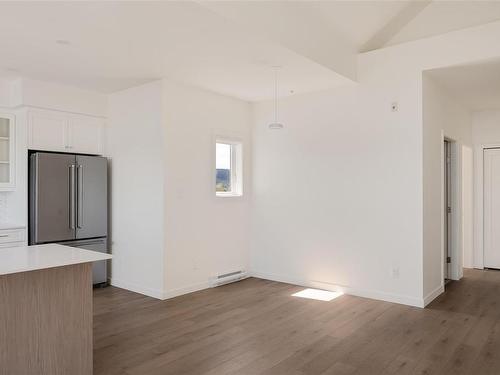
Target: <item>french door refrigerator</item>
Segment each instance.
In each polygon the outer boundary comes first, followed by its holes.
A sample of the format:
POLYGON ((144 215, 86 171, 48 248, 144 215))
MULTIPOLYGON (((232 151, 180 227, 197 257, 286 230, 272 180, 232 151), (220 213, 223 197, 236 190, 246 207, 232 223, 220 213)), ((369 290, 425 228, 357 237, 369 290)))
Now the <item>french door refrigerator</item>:
MULTIPOLYGON (((29 245, 48 243, 60 243, 65 245, 103 252, 107 252, 107 161, 105 157, 39 152, 32 152, 29 159, 29 245)), ((93 284, 107 283, 107 268, 106 261, 101 261, 93 264, 93 284)))

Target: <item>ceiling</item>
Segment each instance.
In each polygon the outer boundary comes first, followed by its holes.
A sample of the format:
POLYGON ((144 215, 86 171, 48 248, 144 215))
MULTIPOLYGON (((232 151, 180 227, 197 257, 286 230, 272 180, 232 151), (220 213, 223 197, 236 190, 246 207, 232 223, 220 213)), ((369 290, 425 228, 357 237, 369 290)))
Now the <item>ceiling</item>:
POLYGON ((473 111, 478 111, 492 109, 500 109, 500 60, 493 60, 474 64, 456 66, 430 70, 425 72, 452 96, 467 108, 473 111))
POLYGON ((107 93, 163 77, 169 78, 247 100, 256 100, 272 97, 274 71, 271 67, 277 65, 284 66, 280 75, 282 93, 320 90, 352 82, 341 74, 294 51, 247 29, 205 7, 192 2, 38 2, 28 3, 24 2, 8 3, 0 2, 0 68, 15 70, 20 74, 33 78, 59 82, 107 93), (58 39, 70 44, 57 44, 58 39))
POLYGON ((500 1, 479 1, 435 1, 431 2, 424 8, 395 35, 385 45, 392 45, 437 35, 457 30, 480 25, 499 20, 500 18, 500 1))
POLYGON ((115 91, 164 77, 250 101, 267 99, 273 96, 273 66, 280 66, 280 96, 353 84, 356 79, 356 54, 360 52, 417 39, 500 19, 500 2, 457 1, 433 2, 423 1, 188 1, 150 2, 146 1, 102 2, 0 2, 0 76, 22 76, 68 84, 105 93, 115 91))

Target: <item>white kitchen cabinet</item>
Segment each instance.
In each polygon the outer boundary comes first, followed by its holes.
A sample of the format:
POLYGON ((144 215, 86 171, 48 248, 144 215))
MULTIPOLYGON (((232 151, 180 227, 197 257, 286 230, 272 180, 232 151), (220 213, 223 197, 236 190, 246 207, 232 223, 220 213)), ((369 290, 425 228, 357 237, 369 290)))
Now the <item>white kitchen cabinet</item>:
POLYGON ((102 145, 103 141, 102 138, 103 126, 104 124, 102 119, 88 116, 74 115, 70 115, 69 120, 69 143, 71 151, 74 152, 88 154, 102 154, 102 145))
POLYGON ((15 189, 15 173, 16 169, 15 162, 16 162, 15 155, 15 133, 16 135, 15 126, 15 119, 13 115, 0 113, 0 191, 11 191, 15 189))
POLYGON ((44 110, 37 110, 35 111, 30 111, 28 117, 28 143, 30 149, 50 151, 68 151, 68 118, 67 114, 61 112, 44 110))
POLYGON ((26 239, 26 228, 10 228, 8 229, 0 229, 0 248, 11 247, 16 247, 25 245, 26 239))
POLYGON ((55 151, 99 155, 103 153, 103 136, 104 120, 100 118, 95 117, 48 110, 30 110, 28 118, 28 148, 34 150, 55 151))

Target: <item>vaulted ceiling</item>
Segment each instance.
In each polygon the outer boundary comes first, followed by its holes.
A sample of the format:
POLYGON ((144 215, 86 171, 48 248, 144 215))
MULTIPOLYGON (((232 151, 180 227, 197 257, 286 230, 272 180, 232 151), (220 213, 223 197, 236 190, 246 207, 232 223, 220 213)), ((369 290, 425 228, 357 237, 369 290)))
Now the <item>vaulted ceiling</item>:
POLYGON ((324 89, 353 83, 356 79, 356 55, 361 52, 431 36, 500 19, 500 3, 477 1, 247 1, 147 2, 0 2, 0 67, 6 76, 20 75, 74 85, 107 93, 163 77, 169 78, 247 100, 262 100, 272 96, 272 66, 280 66, 280 95, 324 89))

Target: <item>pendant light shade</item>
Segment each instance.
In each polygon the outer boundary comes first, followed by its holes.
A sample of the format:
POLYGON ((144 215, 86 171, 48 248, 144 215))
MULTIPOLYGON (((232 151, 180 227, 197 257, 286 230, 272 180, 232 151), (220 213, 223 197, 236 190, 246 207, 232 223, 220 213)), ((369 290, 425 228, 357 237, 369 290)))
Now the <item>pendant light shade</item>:
POLYGON ((269 129, 274 130, 278 130, 283 129, 284 125, 281 123, 275 122, 268 124, 269 129))
POLYGON ((269 129, 274 130, 278 130, 283 129, 284 125, 282 123, 278 122, 278 71, 279 67, 274 67, 275 78, 274 87, 274 122, 273 122, 268 125, 269 129))

